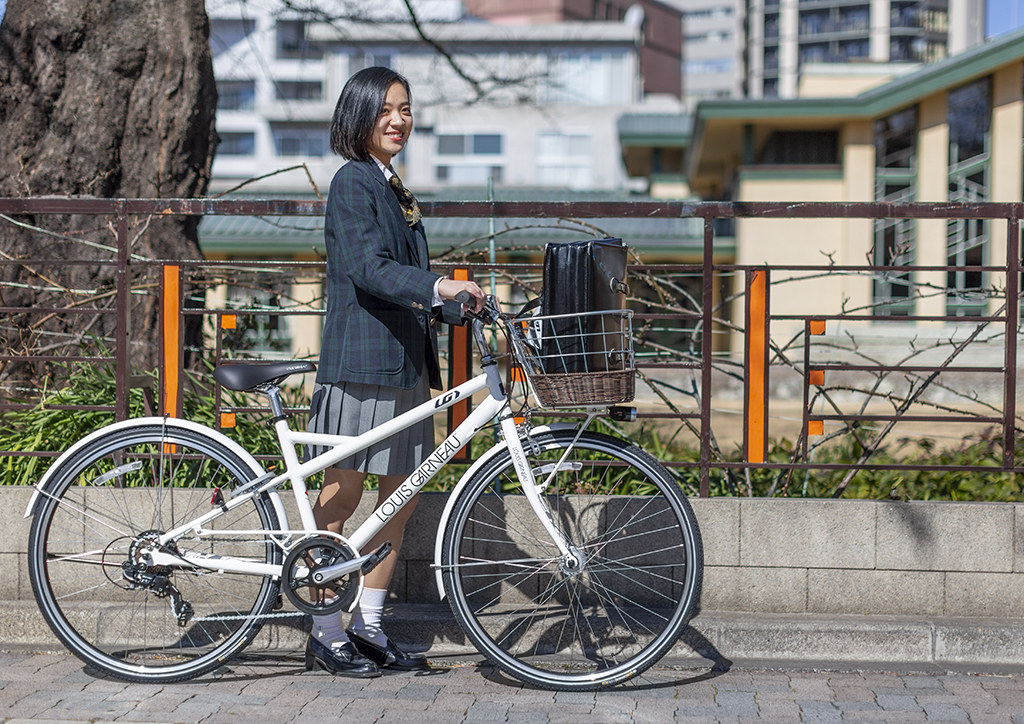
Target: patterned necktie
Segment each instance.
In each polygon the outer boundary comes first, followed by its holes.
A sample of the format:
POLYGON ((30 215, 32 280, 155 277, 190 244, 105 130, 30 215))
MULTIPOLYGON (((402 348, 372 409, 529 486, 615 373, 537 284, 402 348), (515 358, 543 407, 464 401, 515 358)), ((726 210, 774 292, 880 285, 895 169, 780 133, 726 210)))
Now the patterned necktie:
POLYGON ((422 217, 418 204, 414 196, 409 190, 405 188, 397 174, 393 174, 390 178, 389 182, 397 197, 403 212, 404 217, 410 227, 415 225, 422 217))

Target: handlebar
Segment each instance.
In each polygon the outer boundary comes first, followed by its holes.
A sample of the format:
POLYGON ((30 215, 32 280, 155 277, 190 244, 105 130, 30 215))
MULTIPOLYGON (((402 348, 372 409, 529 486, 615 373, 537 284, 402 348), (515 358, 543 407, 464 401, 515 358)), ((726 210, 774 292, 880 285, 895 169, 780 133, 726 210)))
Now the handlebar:
POLYGON ((500 316, 500 310, 498 302, 494 295, 486 295, 485 302, 483 310, 478 314, 470 310, 475 304, 474 298, 468 291, 461 291, 456 295, 455 300, 460 303, 469 308, 464 313, 465 316, 471 319, 479 321, 485 324, 490 324, 496 321, 500 316))
POLYGON ((486 295, 484 307, 480 313, 473 312, 472 307, 476 304, 473 295, 466 291, 461 291, 456 296, 455 300, 468 308, 464 312, 464 317, 472 320, 471 324, 474 340, 481 358, 481 363, 486 366, 495 363, 495 359, 491 354, 486 340, 483 333, 484 326, 496 322, 501 316, 498 300, 494 295, 486 295))

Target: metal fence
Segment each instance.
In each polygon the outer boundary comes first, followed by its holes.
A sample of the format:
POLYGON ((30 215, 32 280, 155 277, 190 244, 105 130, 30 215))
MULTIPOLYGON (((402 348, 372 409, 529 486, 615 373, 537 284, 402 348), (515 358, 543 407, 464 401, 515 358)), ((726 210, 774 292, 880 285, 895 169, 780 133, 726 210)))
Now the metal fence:
MULTIPOLYGON (((833 472, 832 494, 841 494, 860 471, 924 471, 1012 475, 1024 471, 1014 443, 1021 423, 1015 406, 1020 299, 1020 204, 752 203, 479 201, 422 203, 428 218, 575 219, 598 227, 602 220, 695 219, 698 257, 673 263, 631 263, 639 382, 639 417, 656 451, 698 492, 754 493, 753 480, 771 480, 766 494, 793 492, 793 481, 833 472), (1006 258, 927 266, 893 262, 894 253, 841 265, 805 240, 807 263, 774 266, 725 263, 716 254, 716 230, 731 229, 736 219, 868 219, 880 235, 894 220, 943 220, 951 229, 969 219, 1006 227, 1006 258), (809 280, 856 278, 872 286, 872 304, 855 309, 832 309, 809 298, 796 313, 790 301, 809 280), (947 440, 968 434, 992 447, 991 460, 921 460, 920 451, 947 429, 947 440), (945 314, 915 314, 913 301, 926 293, 947 299, 945 314), (720 421, 733 417, 731 436, 718 432, 720 421), (828 453, 846 444, 846 460, 828 453)), ((322 313, 322 261, 176 260, 143 258, 134 251, 151 220, 182 216, 229 216, 271 219, 324 216, 322 201, 186 200, 34 198, 0 200, 0 241, 9 230, 39 235, 39 249, 27 255, 0 254, 0 335, 0 410, 8 417, 40 406, 73 414, 104 410, 120 420, 128 415, 131 389, 144 388, 147 409, 155 414, 181 414, 186 370, 230 356, 293 353, 295 340, 272 349, 280 318, 315 331, 322 313), (54 368, 70 365, 111 368, 114 399, 67 403, 46 394, 54 368), (73 289, 61 276, 75 266, 112 271, 110 288, 73 289), (53 232, 48 221, 63 217, 96 219, 87 234, 53 232), (158 317, 158 338, 134 339, 132 317, 158 317), (156 376, 139 374, 139 360, 155 360, 156 376), (74 254, 88 242, 92 251, 85 261, 74 254), (7 304, 12 295, 33 303, 7 304)), ((500 287, 499 295, 514 303, 540 291, 540 247, 514 244, 494 250, 489 257, 470 247, 438 259, 434 267, 500 287)), ((452 383, 470 375, 472 363, 465 333, 450 333, 446 356, 452 383)), ((255 409, 226 403, 215 389, 213 419, 228 426, 232 415, 255 409)), ((53 456, 59 450, 0 450, 0 456, 53 456)), ((670 260, 672 248, 661 250, 661 261, 670 260)))

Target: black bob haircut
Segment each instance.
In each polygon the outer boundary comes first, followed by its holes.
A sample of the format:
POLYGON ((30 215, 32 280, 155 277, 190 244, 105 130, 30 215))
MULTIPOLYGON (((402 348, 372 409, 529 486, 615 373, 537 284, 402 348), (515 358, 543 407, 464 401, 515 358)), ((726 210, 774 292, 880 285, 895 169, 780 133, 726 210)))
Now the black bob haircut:
POLYGON ((332 119, 330 142, 331 150, 349 160, 369 161, 370 157, 367 146, 378 116, 384 105, 388 89, 396 82, 401 83, 411 100, 411 93, 408 81, 400 74, 388 68, 380 67, 370 67, 357 72, 348 79, 340 95, 332 119))

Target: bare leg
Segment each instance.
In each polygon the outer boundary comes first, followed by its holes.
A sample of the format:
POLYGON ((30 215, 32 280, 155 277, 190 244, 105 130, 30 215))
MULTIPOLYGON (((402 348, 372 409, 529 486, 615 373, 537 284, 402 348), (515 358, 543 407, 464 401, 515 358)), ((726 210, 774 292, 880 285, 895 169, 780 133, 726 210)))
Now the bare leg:
MULTIPOLYGON (((418 494, 408 502, 368 543, 362 553, 372 552, 386 541, 391 541, 392 553, 364 578, 364 586, 369 588, 388 589, 402 546, 405 525, 415 508, 418 500, 418 494)), ((392 494, 407 476, 379 476, 377 507, 392 494)))
POLYGON ((344 524, 355 510, 361 499, 365 474, 357 471, 328 468, 325 472, 325 479, 321 491, 312 509, 318 528, 340 534, 344 524))
MULTIPOLYGON (((325 481, 312 511, 319 528, 340 534, 344 524, 358 506, 362 493, 365 474, 355 471, 330 468, 325 471, 325 481)), ((391 541, 393 552, 369 574, 365 577, 364 586, 371 588, 388 589, 402 545, 404 528, 418 501, 418 495, 411 500, 374 536, 360 553, 374 552, 384 541, 391 541)), ((392 494, 404 480, 406 476, 379 476, 378 506, 392 494)))

